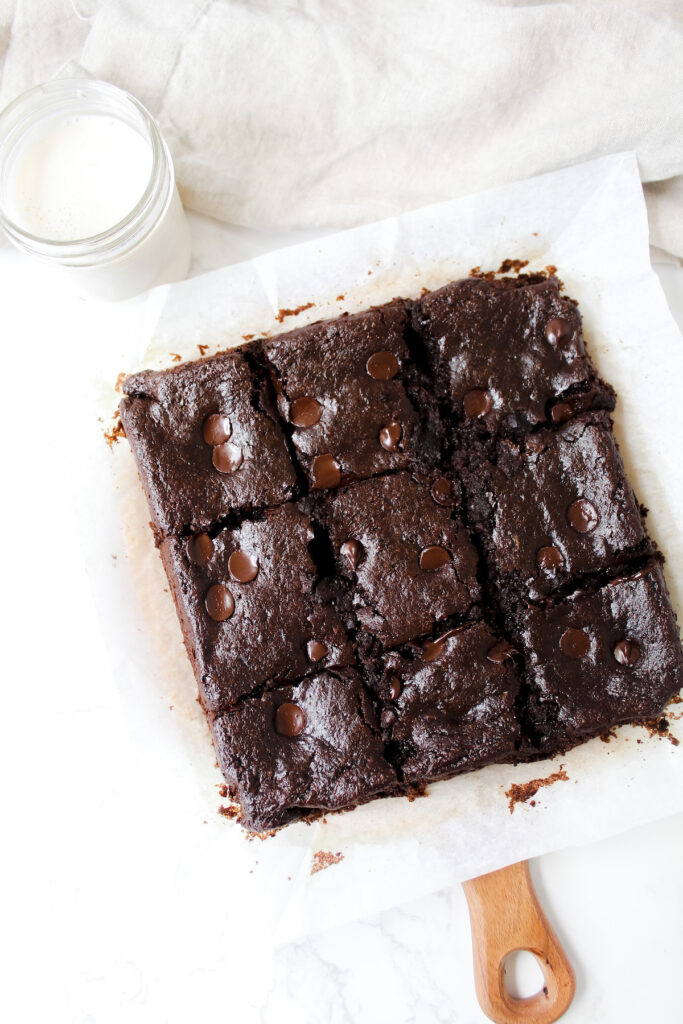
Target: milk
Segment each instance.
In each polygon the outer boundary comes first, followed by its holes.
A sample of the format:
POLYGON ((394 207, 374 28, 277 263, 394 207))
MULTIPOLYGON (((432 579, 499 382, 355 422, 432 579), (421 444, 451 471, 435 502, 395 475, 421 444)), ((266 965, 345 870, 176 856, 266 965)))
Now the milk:
POLYGON ((25 138, 9 169, 6 196, 7 209, 15 222, 26 231, 41 238, 57 241, 72 241, 90 238, 113 227, 127 216, 141 199, 150 180, 153 159, 151 145, 135 129, 117 118, 104 115, 86 114, 55 119, 46 125, 38 125, 25 138))
POLYGON ((136 99, 111 84, 90 79, 58 79, 26 92, 0 114, 0 221, 11 241, 24 251, 49 264, 83 294, 109 299, 127 298, 160 283, 179 280, 187 274, 191 252, 189 229, 176 187, 171 156, 154 119, 136 99))

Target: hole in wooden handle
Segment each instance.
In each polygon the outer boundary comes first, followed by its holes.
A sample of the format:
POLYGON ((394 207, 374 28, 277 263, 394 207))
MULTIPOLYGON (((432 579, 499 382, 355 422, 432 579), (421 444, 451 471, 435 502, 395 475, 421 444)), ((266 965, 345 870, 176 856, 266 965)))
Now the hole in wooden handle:
POLYGON ((496 1024, 516 1024, 523 1021, 532 1024, 551 1024, 563 1014, 571 1003, 575 990, 574 974, 565 954, 538 901, 530 879, 527 861, 519 863, 463 883, 469 907, 472 931, 476 994, 483 1010, 496 1024), (509 993, 506 985, 505 962, 509 955, 520 950, 526 950, 536 957, 543 976, 543 987, 534 995, 521 999, 509 993))

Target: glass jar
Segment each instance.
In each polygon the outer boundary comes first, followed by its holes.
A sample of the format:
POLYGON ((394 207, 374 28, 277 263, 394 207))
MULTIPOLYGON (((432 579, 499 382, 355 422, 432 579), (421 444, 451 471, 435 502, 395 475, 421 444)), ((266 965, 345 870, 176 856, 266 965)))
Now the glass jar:
MULTIPOLYGON (((154 119, 139 101, 126 92, 106 82, 86 78, 54 80, 32 89, 15 100, 0 115, 0 224, 16 247, 55 267, 68 276, 80 293, 111 300, 129 297, 158 284, 182 279, 187 273, 191 252, 190 231, 175 184, 171 157, 154 119), (23 170, 25 165, 30 169, 31 154, 36 153, 37 177, 45 173, 37 149, 42 138, 55 138, 61 147, 63 181, 68 187, 69 135, 56 135, 65 125, 80 125, 80 147, 72 159, 88 163, 87 136, 81 130, 94 122, 84 120, 93 115, 106 119, 98 124, 98 130, 110 123, 119 132, 132 128, 149 147, 140 186, 142 193, 129 209, 120 211, 115 222, 84 238, 44 238, 21 214, 17 188, 23 188, 24 209, 29 211, 31 195, 26 201, 26 182, 34 177, 23 170)), ((102 182, 93 182, 89 200, 96 202, 99 194, 107 202, 117 182, 104 175, 102 182)), ((34 201, 43 203, 43 193, 34 201)))

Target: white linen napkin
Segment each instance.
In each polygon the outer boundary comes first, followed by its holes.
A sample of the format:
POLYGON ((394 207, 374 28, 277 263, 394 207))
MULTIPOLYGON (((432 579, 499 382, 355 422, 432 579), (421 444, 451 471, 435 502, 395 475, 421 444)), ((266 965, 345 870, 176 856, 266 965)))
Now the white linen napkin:
POLYGON ((131 90, 157 115, 172 151, 185 205, 228 222, 263 229, 352 225, 569 165, 598 155, 634 149, 647 193, 653 245, 683 257, 683 8, 677 0, 534 2, 521 0, 297 0, 85 0, 0 0, 0 61, 4 47, 2 103, 73 57, 91 73, 131 90))

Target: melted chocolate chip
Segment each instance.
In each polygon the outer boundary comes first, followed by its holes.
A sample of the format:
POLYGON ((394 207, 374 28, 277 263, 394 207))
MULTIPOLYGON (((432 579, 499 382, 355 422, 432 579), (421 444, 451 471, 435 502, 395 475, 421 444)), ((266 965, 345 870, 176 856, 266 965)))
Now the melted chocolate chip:
POLYGON ((578 659, 584 657, 590 649, 590 639, 587 633, 583 630, 570 627, 565 630, 560 639, 559 645, 562 652, 568 657, 574 659, 578 659))
POLYGON ((212 461, 215 468, 222 473, 231 473, 237 471, 242 464, 243 460, 243 453, 241 449, 232 442, 228 441, 213 448, 212 461))
POLYGON ((562 318, 553 318, 547 322, 545 329, 545 336, 549 343, 554 346, 560 346, 572 338, 573 329, 570 323, 562 318))
POLYGON ((187 550, 190 560, 195 564, 199 566, 206 566, 210 561, 214 552, 214 546, 211 537, 206 533, 200 533, 189 538, 187 544, 187 550))
POLYGON ((389 699, 393 700, 397 700, 403 689, 401 680, 396 675, 392 675, 389 684, 389 699))
POLYGON ((321 642, 317 640, 310 640, 307 645, 307 652, 309 660, 314 663, 321 661, 329 652, 327 647, 321 642))
POLYGON ((358 540, 352 539, 343 543, 340 548, 340 554, 345 557, 351 569, 355 570, 362 560, 364 555, 364 549, 362 545, 358 540))
POLYGON ((495 664, 501 664, 508 660, 512 660, 517 651, 514 647, 506 641, 501 641, 490 648, 487 654, 487 660, 495 664))
POLYGON ((574 411, 571 405, 566 402, 560 402, 551 408, 551 419, 553 423, 558 424, 564 423, 570 420, 574 416, 574 411))
POLYGON ((493 405, 493 400, 491 395, 488 391, 480 389, 472 389, 465 394, 463 398, 463 407, 466 418, 479 418, 485 416, 491 409, 493 405))
POLYGON ((425 661, 430 662, 437 659, 443 651, 447 640, 456 635, 457 630, 453 629, 434 640, 427 640, 422 643, 422 654, 425 661))
POLYGON ((551 570, 559 568, 564 565, 564 558, 561 552, 554 546, 549 545, 540 548, 537 553, 537 564, 539 568, 546 570, 551 570))
POLYGON ((388 380, 394 377, 398 373, 399 367, 398 360, 392 351, 379 351, 370 356, 367 361, 366 366, 367 373, 374 379, 379 380, 388 380))
POLYGON ((229 418, 220 414, 213 414, 206 419, 203 426, 203 437, 205 442, 209 445, 216 446, 228 441, 232 433, 231 423, 229 418))
POLYGON ((296 704, 289 702, 285 702, 278 707, 275 714, 275 729, 281 735, 289 738, 293 738, 301 733, 305 727, 306 721, 305 715, 302 709, 296 704))
POLYGON ((426 571, 431 571, 442 567, 451 561, 451 555, 449 551, 441 546, 437 545, 425 547, 420 553, 419 560, 420 568, 426 571))
POLYGON ((597 511, 591 502, 586 499, 579 499, 570 505, 567 511, 567 520, 574 530, 582 534, 590 532, 596 527, 599 521, 599 517, 597 511))
POLYGON ((298 428, 307 428, 317 423, 320 419, 324 408, 314 397, 307 396, 296 399, 292 404, 290 410, 290 420, 292 424, 298 428))
POLYGON ((234 611, 235 605, 233 596, 227 587, 222 584, 216 584, 209 588, 205 598, 205 606, 210 617, 216 621, 224 621, 229 619, 232 615, 234 611))
POLYGON ((325 454, 314 458, 311 468, 312 485, 316 488, 336 488, 341 482, 341 467, 335 458, 330 454, 325 454))
POLYGON ((632 666, 640 659, 640 649, 638 645, 635 641, 628 639, 624 639, 616 644, 613 651, 614 657, 619 664, 626 667, 632 666))
POLYGON ((379 441, 383 448, 389 451, 393 451, 397 449, 401 439, 403 431, 400 423, 396 422, 392 422, 380 430, 379 435, 379 441))
POLYGON ((438 504, 444 506, 452 506, 455 502, 453 482, 444 477, 439 477, 433 483, 431 487, 431 494, 434 501, 438 504))
POLYGON ((233 578, 239 582, 244 583, 252 581, 256 576, 258 572, 258 559, 241 550, 236 550, 230 556, 228 562, 228 568, 233 578))

